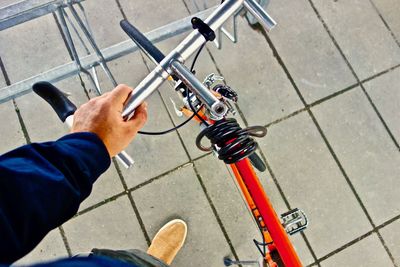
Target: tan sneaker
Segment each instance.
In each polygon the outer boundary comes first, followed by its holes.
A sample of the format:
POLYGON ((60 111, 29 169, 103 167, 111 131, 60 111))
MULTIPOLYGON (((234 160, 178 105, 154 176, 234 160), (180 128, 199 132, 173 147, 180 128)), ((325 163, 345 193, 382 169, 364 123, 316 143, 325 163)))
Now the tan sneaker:
POLYGON ((179 219, 176 219, 169 222, 162 227, 157 233, 153 239, 151 244, 147 251, 147 253, 161 260, 167 264, 170 265, 176 255, 183 245, 186 238, 187 232, 187 226, 185 222, 179 219))

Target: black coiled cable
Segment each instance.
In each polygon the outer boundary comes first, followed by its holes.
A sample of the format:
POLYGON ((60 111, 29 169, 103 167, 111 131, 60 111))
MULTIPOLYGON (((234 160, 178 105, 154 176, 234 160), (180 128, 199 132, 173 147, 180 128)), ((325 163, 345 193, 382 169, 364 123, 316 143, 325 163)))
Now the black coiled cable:
POLYGON ((227 164, 232 164, 251 155, 257 149, 258 145, 251 136, 258 137, 264 137, 268 130, 262 126, 254 126, 242 129, 235 119, 229 118, 218 121, 204 129, 196 138, 196 144, 199 149, 205 151, 211 151, 215 145, 219 148, 218 152, 219 158, 227 164), (211 142, 211 147, 204 147, 201 142, 205 135, 211 142))

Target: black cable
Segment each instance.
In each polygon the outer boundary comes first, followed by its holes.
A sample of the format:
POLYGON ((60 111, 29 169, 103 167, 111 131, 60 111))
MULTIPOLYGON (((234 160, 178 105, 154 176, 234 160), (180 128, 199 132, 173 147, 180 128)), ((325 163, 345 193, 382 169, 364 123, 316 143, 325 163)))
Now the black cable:
POLYGON ((168 130, 163 131, 159 132, 154 132, 138 131, 139 134, 148 135, 161 135, 169 133, 174 131, 178 129, 186 124, 194 118, 195 114, 194 112, 187 120, 176 126, 168 130))
POLYGON ((191 66, 190 71, 193 72, 194 67, 199 55, 200 55, 201 52, 205 45, 205 43, 203 43, 197 52, 194 58, 191 66))
MULTIPOLYGON (((178 125, 170 129, 164 131, 158 132, 156 132, 138 131, 139 134, 148 135, 163 135, 174 131, 180 128, 186 124, 190 121, 196 116, 207 126, 209 125, 198 113, 203 107, 205 105, 201 105, 199 109, 195 110, 190 100, 188 88, 186 86, 186 92, 187 100, 191 109, 192 109, 193 114, 185 121, 178 125)), ((194 67, 197 60, 202 50, 205 45, 205 42, 198 50, 192 63, 190 71, 193 72, 194 67)))
POLYGON ((217 121, 212 125, 202 130, 196 139, 196 146, 203 151, 212 151, 216 144, 220 149, 218 151, 218 158, 222 160, 227 164, 231 164, 245 158, 254 153, 258 146, 258 145, 252 137, 262 137, 266 135, 267 129, 262 126, 254 126, 242 129, 236 120, 232 118, 217 121), (211 141, 211 146, 205 148, 201 143, 203 137, 207 137, 211 141))

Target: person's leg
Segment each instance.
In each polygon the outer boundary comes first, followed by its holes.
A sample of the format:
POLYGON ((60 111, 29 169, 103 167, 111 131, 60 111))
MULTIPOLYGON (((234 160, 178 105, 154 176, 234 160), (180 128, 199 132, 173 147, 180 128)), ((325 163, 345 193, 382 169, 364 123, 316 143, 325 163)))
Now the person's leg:
POLYGON ((170 265, 182 246, 185 240, 187 232, 187 226, 184 221, 177 219, 169 222, 162 227, 157 233, 153 239, 151 244, 146 253, 139 250, 119 250, 97 249, 92 249, 92 255, 104 256, 116 259, 136 265, 146 267, 166 267, 170 265))
POLYGON ((91 255, 102 256, 111 258, 115 259, 132 264, 136 266, 147 267, 166 267, 170 266, 160 260, 140 250, 135 249, 131 250, 120 250, 98 249, 93 249, 91 255))

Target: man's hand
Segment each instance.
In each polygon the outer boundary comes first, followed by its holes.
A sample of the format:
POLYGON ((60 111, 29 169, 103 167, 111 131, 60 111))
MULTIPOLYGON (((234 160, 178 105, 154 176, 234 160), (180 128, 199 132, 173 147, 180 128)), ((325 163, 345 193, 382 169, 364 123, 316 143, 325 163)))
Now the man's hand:
POLYGON ((135 111, 134 116, 128 121, 124 121, 121 115, 124 103, 133 89, 125 85, 118 85, 113 91, 106 93, 101 96, 91 99, 90 101, 83 105, 75 112, 73 124, 71 132, 91 132, 96 134, 104 143, 111 157, 116 155, 128 146, 138 132, 143 126, 147 119, 147 103, 145 102, 140 105, 135 111))

